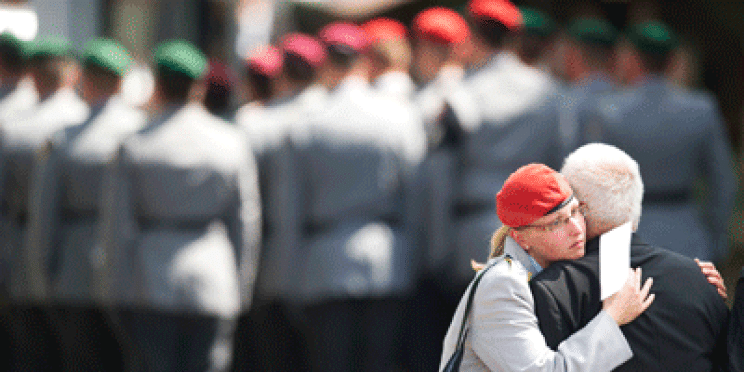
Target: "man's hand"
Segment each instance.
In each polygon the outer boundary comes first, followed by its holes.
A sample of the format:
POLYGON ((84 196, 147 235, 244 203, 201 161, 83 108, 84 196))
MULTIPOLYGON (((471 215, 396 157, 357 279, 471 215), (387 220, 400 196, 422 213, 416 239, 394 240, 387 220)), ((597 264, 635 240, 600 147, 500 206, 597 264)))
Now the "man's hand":
POLYGON ((716 268, 713 263, 705 261, 701 261, 695 257, 695 261, 701 269, 703 274, 705 275, 709 283, 715 286, 719 294, 725 301, 727 298, 727 292, 724 280, 719 272, 716 268))

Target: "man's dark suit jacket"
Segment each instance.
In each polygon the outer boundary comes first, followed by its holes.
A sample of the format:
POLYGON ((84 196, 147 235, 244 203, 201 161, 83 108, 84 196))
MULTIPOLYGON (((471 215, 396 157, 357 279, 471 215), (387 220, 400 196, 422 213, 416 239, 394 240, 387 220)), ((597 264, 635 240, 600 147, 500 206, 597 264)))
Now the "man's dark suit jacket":
MULTIPOLYGON (((641 267, 644 281, 651 276, 654 280, 651 291, 656 297, 651 306, 635 320, 621 328, 635 356, 615 371, 718 371, 727 369, 726 342, 726 329, 729 311, 724 301, 718 294, 714 286, 708 283, 700 268, 693 260, 667 250, 646 244, 634 233, 631 244, 631 268, 641 267)), ((540 328, 551 348, 556 349, 559 343, 584 326, 601 310, 599 275, 599 238, 587 242, 585 257, 577 260, 556 262, 535 276, 530 283, 540 328)))
POLYGON ((728 351, 730 359, 730 372, 744 372, 744 269, 743 269, 738 280, 736 287, 733 307, 729 324, 728 339, 728 351))

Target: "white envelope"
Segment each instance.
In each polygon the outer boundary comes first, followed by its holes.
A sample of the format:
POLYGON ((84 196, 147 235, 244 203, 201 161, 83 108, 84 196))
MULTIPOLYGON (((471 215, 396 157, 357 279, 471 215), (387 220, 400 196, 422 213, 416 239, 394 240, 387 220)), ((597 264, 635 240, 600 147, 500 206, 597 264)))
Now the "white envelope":
POLYGON ((632 230, 630 221, 600 236, 599 247, 599 260, 601 300, 603 300, 617 292, 621 289, 626 280, 630 266, 630 249, 632 230))

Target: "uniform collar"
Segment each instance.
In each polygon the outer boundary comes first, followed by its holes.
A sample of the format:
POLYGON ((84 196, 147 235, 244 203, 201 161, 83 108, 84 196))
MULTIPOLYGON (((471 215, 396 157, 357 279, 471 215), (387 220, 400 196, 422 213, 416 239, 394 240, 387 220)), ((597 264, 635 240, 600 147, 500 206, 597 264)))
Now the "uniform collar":
POLYGON ((512 257, 513 259, 518 261, 528 272, 529 279, 533 277, 542 270, 542 267, 511 237, 507 237, 504 244, 504 253, 512 257))

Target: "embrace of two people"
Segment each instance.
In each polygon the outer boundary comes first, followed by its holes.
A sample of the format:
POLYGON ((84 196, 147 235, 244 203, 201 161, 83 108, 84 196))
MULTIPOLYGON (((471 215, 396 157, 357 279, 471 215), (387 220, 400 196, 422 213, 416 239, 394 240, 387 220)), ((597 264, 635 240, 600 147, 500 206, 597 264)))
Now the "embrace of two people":
POLYGON ((444 368, 455 351, 463 318, 468 322, 460 371, 728 371, 728 356, 726 348, 726 329, 729 311, 725 303, 725 288, 721 276, 711 263, 698 261, 646 243, 635 232, 640 221, 643 186, 638 165, 629 155, 614 146, 594 143, 579 148, 566 158, 560 173, 540 164, 531 164, 518 169, 507 179, 496 197, 496 209, 503 226, 494 234, 488 264, 473 264, 479 270, 484 270, 467 315, 465 311, 472 284, 464 294, 445 338, 440 370, 444 368), (600 236, 627 223, 631 223, 630 271, 624 286, 615 294, 602 301, 600 290, 600 236))

